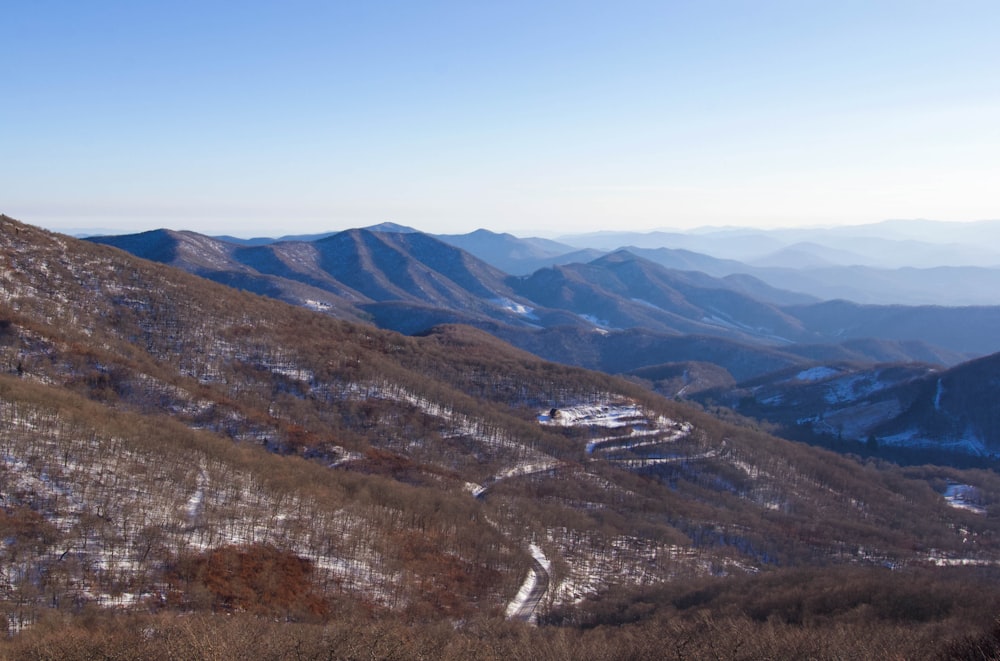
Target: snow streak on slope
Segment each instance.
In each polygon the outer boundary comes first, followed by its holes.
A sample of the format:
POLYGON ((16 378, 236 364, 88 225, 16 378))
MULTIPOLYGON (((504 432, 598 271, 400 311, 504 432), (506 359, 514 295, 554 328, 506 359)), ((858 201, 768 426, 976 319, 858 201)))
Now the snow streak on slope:
POLYGON ((519 463, 508 469, 492 477, 482 485, 470 484, 468 487, 474 498, 481 498, 494 486, 501 481, 529 475, 534 475, 551 471, 557 469, 561 464, 557 461, 553 459, 545 461, 527 461, 519 463))
POLYGON ((552 469, 558 462, 552 457, 529 446, 505 429, 489 424, 482 420, 457 411, 450 407, 418 395, 397 384, 385 381, 374 383, 360 383, 342 384, 335 388, 325 387, 325 396, 345 400, 350 399, 381 400, 412 406, 426 415, 439 420, 443 423, 442 438, 468 439, 492 451, 496 460, 508 464, 508 468, 493 479, 495 480, 552 469))

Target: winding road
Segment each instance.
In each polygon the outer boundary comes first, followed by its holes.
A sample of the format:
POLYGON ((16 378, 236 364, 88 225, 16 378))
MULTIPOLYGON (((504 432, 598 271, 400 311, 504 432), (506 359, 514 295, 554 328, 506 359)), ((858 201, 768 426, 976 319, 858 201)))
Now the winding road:
POLYGON ((507 613, 507 618, 532 623, 537 623, 536 609, 549 588, 550 577, 548 571, 541 561, 545 559, 538 547, 532 544, 532 563, 528 575, 514 599, 508 606, 507 613))

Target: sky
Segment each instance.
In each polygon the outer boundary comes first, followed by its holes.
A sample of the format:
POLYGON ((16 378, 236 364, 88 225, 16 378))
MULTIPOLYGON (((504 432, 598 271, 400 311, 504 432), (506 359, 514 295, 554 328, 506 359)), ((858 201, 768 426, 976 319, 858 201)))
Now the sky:
POLYGON ((0 60, 0 211, 25 222, 61 231, 133 232, 161 227, 249 237, 312 233, 393 222, 436 233, 462 233, 481 228, 542 237, 603 230, 685 229, 708 225, 773 227, 857 224, 898 217, 966 221, 1000 217, 1000 2, 851 0, 529 1, 355 1, 136 2, 36 0, 6 3, 1 16, 4 55, 0 60))

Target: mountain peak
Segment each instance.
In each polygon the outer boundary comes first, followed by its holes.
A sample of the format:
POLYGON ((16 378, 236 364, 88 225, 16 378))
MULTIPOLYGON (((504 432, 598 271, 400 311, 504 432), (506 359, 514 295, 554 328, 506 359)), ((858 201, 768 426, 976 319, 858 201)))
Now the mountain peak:
POLYGON ((364 229, 371 232, 382 233, 418 233, 419 231, 413 228, 395 223, 391 222, 383 222, 378 224, 365 227, 364 229))

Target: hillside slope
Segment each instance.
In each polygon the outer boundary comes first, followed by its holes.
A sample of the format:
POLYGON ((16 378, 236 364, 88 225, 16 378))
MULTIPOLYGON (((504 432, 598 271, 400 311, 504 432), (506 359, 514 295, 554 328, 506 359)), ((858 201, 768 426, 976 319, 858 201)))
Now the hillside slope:
POLYGON ((48 233, 4 218, 0 222, 0 345, 2 429, 5 525, 15 527, 18 546, 3 548, 5 567, 18 566, 18 593, 3 606, 24 625, 55 604, 178 604, 236 610, 250 608, 212 578, 211 567, 260 558, 298 572, 301 601, 273 594, 260 608, 320 615, 354 604, 415 618, 514 613, 529 618, 612 588, 632 588, 688 577, 827 563, 918 565, 999 560, 1000 524, 991 504, 1000 485, 992 474, 936 469, 918 473, 873 466, 731 425, 611 377, 542 361, 467 326, 441 327, 421 337, 407 337, 228 288, 112 248, 48 233), (947 480, 957 480, 985 494, 983 514, 952 507, 946 497, 947 480), (527 580, 539 583, 542 566, 547 587, 534 604, 517 598, 527 580))
POLYGON ((539 619, 576 609, 600 614, 600 597, 705 577, 780 573, 780 567, 843 565, 917 567, 1000 562, 1000 525, 995 515, 1000 479, 990 473, 864 465, 840 456, 728 424, 609 376, 545 362, 468 326, 448 326, 411 338, 239 291, 113 249, 56 235, 3 218, 0 222, 0 468, 3 486, 1 567, 7 580, 0 607, 15 632, 58 612, 82 608, 173 609, 259 615, 267 621, 349 621, 364 612, 416 623, 447 621, 449 631, 465 630, 472 617, 539 619), (954 483, 975 494, 975 509, 955 507, 954 483))
POLYGON ((789 437, 830 442, 834 439, 845 448, 875 454, 880 450, 897 458, 912 456, 911 460, 970 463, 975 457, 996 458, 1000 455, 1000 421, 995 403, 999 395, 996 377, 1000 364, 1000 354, 994 354, 947 369, 932 365, 891 363, 871 365, 861 363, 829 362, 784 370, 746 381, 734 387, 708 389, 698 397, 724 403, 742 414, 778 424, 789 437))

